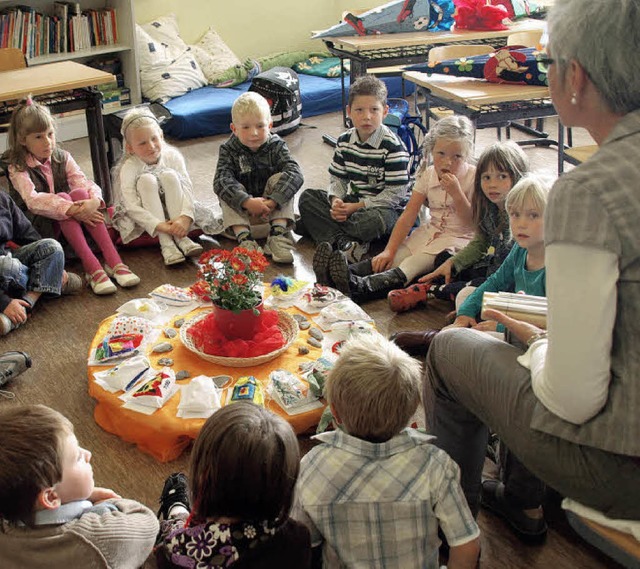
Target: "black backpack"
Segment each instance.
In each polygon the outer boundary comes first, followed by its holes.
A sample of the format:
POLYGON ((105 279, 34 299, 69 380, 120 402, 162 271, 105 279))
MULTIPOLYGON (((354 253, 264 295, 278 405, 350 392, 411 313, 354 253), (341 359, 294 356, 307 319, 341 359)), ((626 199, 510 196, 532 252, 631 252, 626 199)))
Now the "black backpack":
POLYGON ((266 98, 270 106, 273 125, 270 131, 279 135, 286 135, 297 129, 300 124, 302 108, 298 74, 292 69, 285 67, 274 67, 255 76, 252 81, 248 91, 254 91, 266 98))

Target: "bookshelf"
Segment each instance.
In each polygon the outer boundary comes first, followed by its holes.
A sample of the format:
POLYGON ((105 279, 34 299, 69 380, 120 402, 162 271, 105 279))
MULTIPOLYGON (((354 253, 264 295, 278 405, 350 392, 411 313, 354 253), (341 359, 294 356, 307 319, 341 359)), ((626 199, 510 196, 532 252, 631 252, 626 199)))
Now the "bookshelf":
MULTIPOLYGON (((117 22, 117 43, 89 48, 71 52, 54 53, 28 58, 28 65, 32 66, 61 61, 74 60, 84 63, 96 58, 117 57, 121 60, 125 84, 131 91, 131 104, 139 104, 141 100, 141 92, 135 44, 135 22, 133 0, 79 0, 81 10, 98 10, 106 8, 114 8, 117 22)), ((45 15, 54 15, 54 0, 0 0, 0 11, 4 11, 13 6, 28 6, 45 15)))

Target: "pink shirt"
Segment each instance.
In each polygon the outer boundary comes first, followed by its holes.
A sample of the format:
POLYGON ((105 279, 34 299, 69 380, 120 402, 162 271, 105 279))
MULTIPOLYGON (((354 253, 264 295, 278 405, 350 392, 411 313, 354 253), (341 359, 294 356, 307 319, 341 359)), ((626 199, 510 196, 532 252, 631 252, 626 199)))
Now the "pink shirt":
MULTIPOLYGON (((24 200, 30 212, 59 221, 68 219, 66 213, 73 203, 67 199, 54 193, 54 186, 51 159, 43 163, 39 162, 33 155, 28 155, 26 162, 29 168, 39 167, 46 179, 49 187, 49 193, 37 191, 28 171, 18 171, 14 165, 9 165, 9 174, 12 185, 24 200)), ((104 206, 101 188, 92 181, 87 178, 73 158, 68 152, 64 151, 66 158, 66 175, 70 190, 85 189, 91 197, 99 199, 103 208, 104 206)))
MULTIPOLYGON (((474 235, 474 226, 464 224, 455 210, 453 200, 442 187, 439 181, 434 166, 429 166, 423 175, 418 177, 412 191, 427 196, 430 218, 429 223, 424 223, 414 230, 404 243, 410 250, 412 254, 422 253, 437 254, 444 250, 456 251, 464 247, 474 235)), ((476 168, 472 165, 468 165, 465 172, 459 179, 462 191, 470 201, 473 193, 474 179, 476 168)))

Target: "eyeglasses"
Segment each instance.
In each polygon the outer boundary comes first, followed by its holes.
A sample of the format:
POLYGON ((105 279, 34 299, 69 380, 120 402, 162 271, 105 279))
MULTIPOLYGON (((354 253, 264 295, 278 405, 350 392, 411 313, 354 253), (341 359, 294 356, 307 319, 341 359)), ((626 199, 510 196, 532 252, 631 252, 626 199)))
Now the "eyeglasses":
POLYGON ((544 73, 548 73, 549 67, 552 64, 556 63, 556 60, 552 58, 545 56, 536 59, 538 65, 538 69, 542 72, 544 73))

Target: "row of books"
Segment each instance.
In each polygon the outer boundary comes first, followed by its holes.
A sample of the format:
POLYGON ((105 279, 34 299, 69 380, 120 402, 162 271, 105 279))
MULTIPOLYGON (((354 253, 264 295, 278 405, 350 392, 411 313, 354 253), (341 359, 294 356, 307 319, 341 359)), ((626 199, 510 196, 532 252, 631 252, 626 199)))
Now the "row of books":
POLYGON ((99 10, 89 10, 81 11, 79 3, 67 2, 54 2, 52 15, 44 14, 31 7, 22 5, 10 7, 0 12, 0 47, 4 48, 8 47, 19 48, 28 59, 49 54, 71 52, 89 49, 90 47, 116 44, 118 39, 116 9, 107 7, 99 10))

